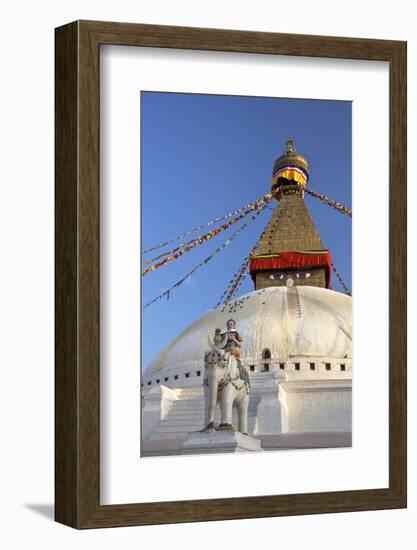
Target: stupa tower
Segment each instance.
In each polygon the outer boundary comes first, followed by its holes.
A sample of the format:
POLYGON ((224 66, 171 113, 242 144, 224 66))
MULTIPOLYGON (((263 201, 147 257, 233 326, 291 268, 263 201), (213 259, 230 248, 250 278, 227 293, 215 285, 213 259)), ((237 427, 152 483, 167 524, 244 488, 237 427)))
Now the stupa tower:
POLYGON ((214 334, 217 327, 224 327, 232 317, 243 340, 240 352, 240 360, 249 373, 251 388, 248 421, 248 434, 259 441, 264 450, 298 448, 351 446, 352 415, 351 411, 352 363, 352 297, 329 289, 331 265, 329 251, 325 249, 304 200, 310 172, 307 160, 297 152, 293 140, 288 139, 284 153, 274 162, 272 178, 272 195, 278 202, 269 224, 261 236, 255 253, 250 255, 250 270, 256 290, 225 302, 207 313, 188 327, 157 355, 142 375, 142 456, 151 456, 179 454, 219 452, 212 445, 212 434, 207 445, 199 443, 200 432, 206 419, 204 404, 205 375, 202 367, 208 344, 207 337, 214 334))
POLYGON ((330 284, 331 263, 329 251, 325 249, 304 200, 304 191, 309 179, 309 167, 306 159, 297 152, 293 141, 290 137, 286 144, 286 152, 276 159, 273 168, 271 193, 279 203, 272 217, 268 226, 262 236, 258 247, 250 262, 250 271, 256 290, 267 287, 282 286, 304 285, 329 288, 330 284))

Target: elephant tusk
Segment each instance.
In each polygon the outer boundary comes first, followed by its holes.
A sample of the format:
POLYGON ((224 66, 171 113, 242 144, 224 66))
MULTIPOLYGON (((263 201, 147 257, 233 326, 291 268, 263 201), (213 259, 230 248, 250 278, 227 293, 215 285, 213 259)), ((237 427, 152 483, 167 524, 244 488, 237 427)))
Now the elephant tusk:
POLYGON ((215 351, 219 351, 219 350, 223 349, 226 344, 227 340, 227 336, 224 337, 222 341, 219 345, 215 345, 211 340, 209 334, 207 337, 208 340, 208 344, 211 349, 215 351))
POLYGON ((209 349, 216 350, 216 348, 213 343, 212 344, 209 334, 207 337, 209 347, 211 348, 209 349))

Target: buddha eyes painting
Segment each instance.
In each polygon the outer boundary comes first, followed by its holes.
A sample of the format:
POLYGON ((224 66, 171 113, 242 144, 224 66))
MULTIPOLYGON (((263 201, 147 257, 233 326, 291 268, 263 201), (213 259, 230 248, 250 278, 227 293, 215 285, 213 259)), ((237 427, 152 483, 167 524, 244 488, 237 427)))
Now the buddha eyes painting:
POLYGON ((352 194, 352 103, 345 101, 173 93, 150 91, 141 93, 141 445, 141 457, 244 452, 284 452, 294 449, 351 447, 352 437, 352 338, 351 250, 352 194))

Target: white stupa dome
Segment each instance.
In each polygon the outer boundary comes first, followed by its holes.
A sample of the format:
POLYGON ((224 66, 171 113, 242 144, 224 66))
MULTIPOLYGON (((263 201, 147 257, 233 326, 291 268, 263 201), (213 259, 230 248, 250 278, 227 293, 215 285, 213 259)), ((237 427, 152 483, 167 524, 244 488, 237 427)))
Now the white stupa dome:
POLYGON ((294 357, 301 358, 350 358, 352 350, 352 327, 351 323, 352 305, 351 297, 334 291, 318 287, 306 286, 283 287, 277 286, 254 291, 240 297, 224 306, 220 306, 202 317, 187 328, 156 356, 144 373, 143 378, 145 382, 157 378, 163 381, 164 377, 171 382, 174 376, 180 381, 188 372, 193 379, 192 374, 204 368, 203 357, 208 348, 207 336, 213 337, 216 328, 225 329, 227 319, 233 318, 236 322, 236 327, 243 340, 241 351, 241 358, 244 365, 262 361, 263 351, 268 350, 272 361, 287 361, 294 357))

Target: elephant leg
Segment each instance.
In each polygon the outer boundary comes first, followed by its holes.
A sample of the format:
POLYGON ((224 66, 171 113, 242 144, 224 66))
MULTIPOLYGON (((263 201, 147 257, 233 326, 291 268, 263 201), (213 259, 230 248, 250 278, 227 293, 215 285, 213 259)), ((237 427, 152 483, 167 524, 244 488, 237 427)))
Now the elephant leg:
POLYGON ((243 434, 248 435, 248 415, 249 399, 249 395, 247 395, 245 389, 241 389, 246 393, 245 394, 239 401, 237 405, 238 415, 238 430, 243 434))
POLYGON ((221 424, 220 427, 232 427, 232 416, 233 400, 233 396, 231 391, 231 387, 228 383, 221 391, 220 398, 220 405, 222 416, 221 424))
POLYGON ((208 426, 210 414, 210 390, 208 385, 204 385, 204 427, 208 426))
POLYGON ((207 377, 207 383, 204 387, 205 407, 205 429, 214 427, 217 399, 218 388, 215 373, 211 372, 207 377))

